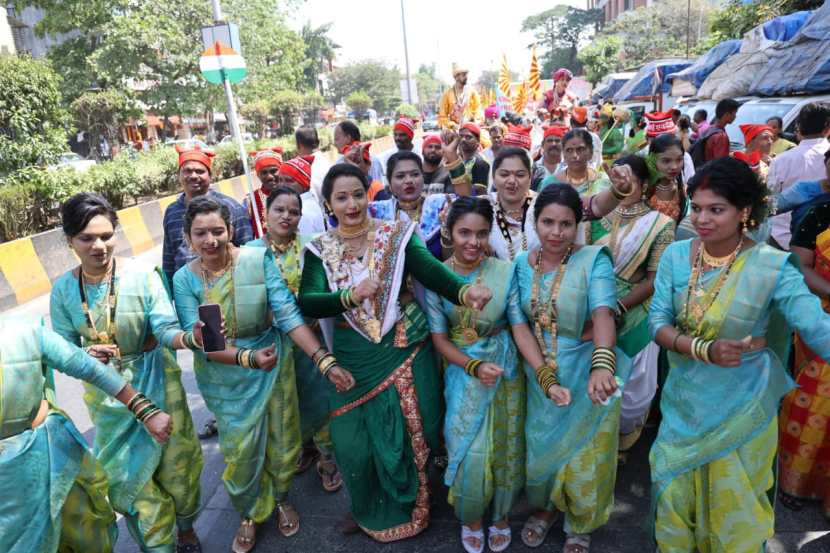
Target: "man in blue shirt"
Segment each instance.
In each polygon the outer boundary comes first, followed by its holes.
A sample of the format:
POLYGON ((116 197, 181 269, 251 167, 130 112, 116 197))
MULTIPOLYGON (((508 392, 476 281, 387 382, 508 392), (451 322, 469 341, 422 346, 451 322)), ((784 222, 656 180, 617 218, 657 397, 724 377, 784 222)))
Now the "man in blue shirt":
POLYGON ((165 211, 163 219, 164 234, 162 267, 171 289, 173 276, 177 270, 196 257, 184 238, 184 218, 188 202, 198 196, 207 195, 226 205, 230 211, 234 234, 232 242, 239 247, 253 239, 252 227, 246 211, 237 201, 230 197, 210 189, 211 181, 211 159, 214 153, 197 148, 185 150, 177 147, 179 154, 178 178, 183 192, 165 211))

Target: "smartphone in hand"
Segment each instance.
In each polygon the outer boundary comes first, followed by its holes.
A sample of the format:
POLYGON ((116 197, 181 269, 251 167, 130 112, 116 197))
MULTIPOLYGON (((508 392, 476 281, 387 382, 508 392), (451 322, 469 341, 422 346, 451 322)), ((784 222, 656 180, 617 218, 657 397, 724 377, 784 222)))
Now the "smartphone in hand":
POLYGON ((202 328, 203 346, 203 352, 208 353, 224 351, 226 348, 226 340, 221 330, 222 322, 222 315, 220 306, 217 304, 206 304, 199 306, 198 310, 199 318, 204 324, 202 328))

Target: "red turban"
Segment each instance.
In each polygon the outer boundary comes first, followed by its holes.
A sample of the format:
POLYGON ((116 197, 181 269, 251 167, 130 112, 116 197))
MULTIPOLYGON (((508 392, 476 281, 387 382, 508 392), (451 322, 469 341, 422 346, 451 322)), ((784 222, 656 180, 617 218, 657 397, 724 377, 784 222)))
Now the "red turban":
POLYGON ((370 150, 371 146, 371 142, 362 143, 355 141, 345 147, 343 153, 344 156, 348 154, 354 147, 362 148, 362 157, 365 162, 370 162, 371 158, 370 150))
POLYGON ((216 155, 212 150, 202 150, 200 146, 196 145, 192 148, 186 148, 180 145, 176 145, 175 149, 179 156, 178 164, 179 170, 187 161, 195 161, 203 164, 210 172, 212 164, 212 159, 210 159, 216 155))
POLYGON ((467 122, 462 125, 461 129, 465 129, 469 131, 473 134, 479 139, 481 134, 481 129, 476 123, 472 122, 467 122))
POLYGON ((532 126, 521 126, 509 124, 508 129, 503 141, 503 145, 509 147, 519 147, 529 151, 531 147, 531 139, 530 134, 532 126))
POLYGON ((768 132, 774 136, 774 132, 770 126, 763 124, 746 124, 738 126, 740 129, 744 136, 745 142, 747 145, 756 137, 764 132, 768 132))
POLYGON ((650 112, 645 114, 645 118, 647 119, 647 125, 646 136, 652 138, 664 134, 672 134, 676 133, 677 129, 676 125, 673 120, 671 111, 667 111, 665 112, 650 112))
POLYGON ((442 141, 439 135, 435 134, 430 134, 423 137, 422 147, 422 151, 428 145, 433 143, 441 145, 442 141))
POLYGON ((280 167, 278 174, 289 177, 294 180, 306 190, 310 189, 311 171, 311 166, 315 156, 299 156, 283 163, 280 167))
POLYGON ((415 123, 411 119, 405 118, 400 118, 395 124, 393 130, 403 132, 408 135, 411 140, 414 137, 415 131, 415 123))
POLYGON ((563 125, 552 125, 545 128, 544 131, 543 139, 549 136, 556 136, 562 138, 568 132, 568 128, 563 125))
POLYGON ((552 77, 554 82, 565 79, 569 80, 573 80, 573 75, 571 71, 565 68, 561 68, 554 72, 552 77))
POLYGON ((582 124, 586 122, 588 118, 588 111, 587 107, 583 106, 575 106, 572 111, 573 112, 572 119, 578 123, 582 124))
POLYGON ((751 154, 747 154, 746 152, 738 151, 731 153, 731 156, 748 164, 751 169, 756 170, 760 167, 761 153, 760 151, 756 151, 751 154))
POLYGON ((251 152, 249 153, 254 159, 255 172, 258 173, 264 169, 272 166, 279 167, 282 163, 282 158, 283 148, 277 145, 276 147, 268 148, 258 151, 251 152))

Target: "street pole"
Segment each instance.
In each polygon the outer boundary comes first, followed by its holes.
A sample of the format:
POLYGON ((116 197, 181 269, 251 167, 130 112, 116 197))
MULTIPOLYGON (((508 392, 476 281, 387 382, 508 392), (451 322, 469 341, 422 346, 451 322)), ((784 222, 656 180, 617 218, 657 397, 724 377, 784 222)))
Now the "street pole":
POLYGON ((404 5, 404 0, 400 0, 403 31, 404 50, 405 56, 406 79, 407 103, 412 104, 412 95, 410 79, 410 71, 407 40, 405 16, 404 5))
MULTIPOLYGON (((242 137, 237 115, 236 107, 230 81, 224 77, 223 82, 227 102, 229 123, 239 152, 243 167, 251 209, 254 217, 254 224, 257 235, 262 236, 262 224, 255 199, 253 187, 253 181, 247 159, 247 155, 242 137)), ((214 16, 214 21, 218 23, 224 21, 219 0, 212 0, 214 16)))
POLYGON ((686 59, 689 59, 690 55, 690 31, 691 23, 690 19, 691 15, 691 0, 687 0, 687 22, 686 45, 686 59))

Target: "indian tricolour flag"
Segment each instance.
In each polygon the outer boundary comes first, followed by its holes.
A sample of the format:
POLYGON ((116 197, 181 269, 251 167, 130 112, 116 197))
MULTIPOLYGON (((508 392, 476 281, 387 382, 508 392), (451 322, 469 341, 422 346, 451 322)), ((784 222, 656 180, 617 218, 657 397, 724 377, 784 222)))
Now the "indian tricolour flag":
POLYGON ((241 81, 245 76, 247 71, 243 57, 231 48, 217 41, 209 48, 202 53, 200 60, 200 70, 207 81, 216 84, 220 84, 226 79, 233 83, 241 81))

